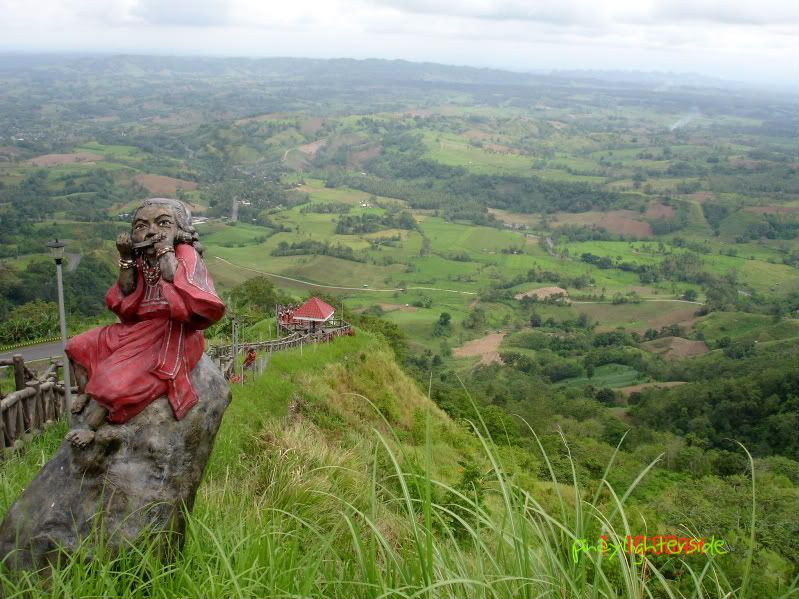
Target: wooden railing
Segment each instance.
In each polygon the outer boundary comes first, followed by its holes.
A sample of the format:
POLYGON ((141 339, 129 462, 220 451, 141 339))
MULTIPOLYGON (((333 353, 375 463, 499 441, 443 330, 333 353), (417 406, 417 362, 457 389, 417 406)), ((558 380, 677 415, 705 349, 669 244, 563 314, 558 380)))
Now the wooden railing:
MULTIPOLYGON (((351 324, 343 323, 343 325, 332 328, 321 329, 314 333, 302 333, 296 332, 286 337, 272 340, 252 342, 246 342, 237 344, 234 357, 234 349, 232 345, 210 345, 206 347, 206 352, 216 363, 226 377, 234 373, 235 358, 251 349, 255 349, 263 355, 296 348, 301 348, 305 345, 327 342, 338 336, 350 335, 354 332, 351 324)), ((259 373, 262 368, 258 367, 259 373)))
POLYGON ((0 400, 0 449, 17 447, 26 439, 36 435, 49 424, 58 420, 63 413, 64 399, 64 387, 57 377, 60 363, 52 363, 42 375, 38 376, 25 366, 22 356, 17 354, 10 360, 0 360, 0 366, 13 366, 16 390, 0 400))

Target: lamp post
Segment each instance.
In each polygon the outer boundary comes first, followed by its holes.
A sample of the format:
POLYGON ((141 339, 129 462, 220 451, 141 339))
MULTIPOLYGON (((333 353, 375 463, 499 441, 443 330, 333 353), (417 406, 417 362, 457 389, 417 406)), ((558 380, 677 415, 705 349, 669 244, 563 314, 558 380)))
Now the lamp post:
POLYGON ((65 411, 68 418, 70 413, 72 404, 71 397, 71 381, 69 363, 65 350, 67 340, 66 323, 64 304, 64 298, 62 276, 62 264, 64 253, 65 243, 57 239, 47 243, 50 253, 56 264, 58 301, 63 357, 64 388, 65 394, 65 411))

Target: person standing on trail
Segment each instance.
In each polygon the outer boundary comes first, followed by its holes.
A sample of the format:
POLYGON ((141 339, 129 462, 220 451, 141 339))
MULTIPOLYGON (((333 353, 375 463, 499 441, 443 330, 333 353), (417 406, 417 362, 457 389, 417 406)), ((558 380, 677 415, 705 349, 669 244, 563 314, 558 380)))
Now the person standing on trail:
POLYGON ((247 351, 243 365, 243 369, 245 372, 246 377, 246 371, 251 371, 253 380, 255 377, 255 366, 257 354, 254 348, 251 348, 247 351))

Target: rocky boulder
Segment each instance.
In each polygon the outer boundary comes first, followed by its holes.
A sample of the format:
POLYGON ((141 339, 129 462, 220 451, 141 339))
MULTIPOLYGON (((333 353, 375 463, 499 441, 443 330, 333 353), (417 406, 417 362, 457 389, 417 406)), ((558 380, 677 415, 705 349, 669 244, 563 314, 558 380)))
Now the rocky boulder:
POLYGON ((121 425, 105 424, 98 429, 93 444, 81 449, 65 442, 11 507, 0 527, 0 556, 10 568, 39 567, 58 554, 59 550, 73 551, 85 541, 97 543, 101 534, 103 546, 113 552, 146 534, 156 534, 161 548, 180 548, 185 527, 185 510, 191 510, 223 414, 230 400, 230 392, 222 375, 210 359, 204 354, 191 373, 191 380, 200 400, 181 421, 176 421, 166 397, 158 398, 132 419, 121 425))

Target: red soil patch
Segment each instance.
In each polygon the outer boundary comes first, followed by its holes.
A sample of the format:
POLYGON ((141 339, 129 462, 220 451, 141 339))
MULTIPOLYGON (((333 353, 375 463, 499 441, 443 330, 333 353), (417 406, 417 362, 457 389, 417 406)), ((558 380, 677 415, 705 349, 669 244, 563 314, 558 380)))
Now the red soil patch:
POLYGON ((501 361, 499 355, 498 350, 501 342, 506 333, 495 333, 465 343, 463 347, 453 349, 453 356, 458 357, 468 357, 481 356, 480 364, 488 364, 501 361))
POLYGON ((359 167, 366 162, 380 155, 382 151, 382 146, 374 146, 365 150, 353 152, 350 155, 349 159, 352 164, 359 167))
POLYGON ((506 145, 490 141, 491 139, 496 138, 496 135, 492 136, 490 133, 477 129, 469 129, 462 135, 470 140, 480 141, 482 144, 482 148, 486 150, 500 153, 519 154, 520 152, 516 149, 506 145))
POLYGON ((582 213, 571 213, 559 212, 556 216, 558 220, 553 226, 560 224, 569 224, 601 227, 613 233, 638 237, 649 237, 653 234, 649 223, 640 220, 640 213, 630 210, 617 210, 606 212, 591 211, 582 213))
POLYGON ((320 118, 310 118, 303 122, 301 126, 301 132, 304 134, 313 134, 321 128, 323 124, 323 120, 320 118))
POLYGON ((710 351, 710 350, 704 341, 693 341, 679 337, 674 337, 674 339, 671 343, 671 350, 665 353, 668 356, 673 356, 676 358, 686 358, 692 356, 700 356, 710 351))
POLYGON ((197 184, 193 182, 165 176, 145 174, 138 174, 133 179, 148 191, 155 194, 172 194, 176 193, 178 189, 193 190, 197 188, 197 184))
POLYGON ((343 146, 352 146, 362 144, 365 140, 361 136, 354 134, 346 134, 335 136, 330 142, 330 148, 332 152, 343 146))
POLYGON ((533 226, 537 226, 540 221, 540 217, 530 214, 516 213, 498 209, 488 208, 488 212, 496 218, 504 223, 513 224, 533 226))
POLYGON ((298 146, 297 149, 301 152, 312 157, 316 155, 321 148, 325 146, 327 142, 327 138, 325 138, 310 143, 298 146))
MULTIPOLYGON (((528 291, 514 295, 514 299, 520 300, 526 297, 535 297, 539 299, 545 299, 560 294, 565 297, 568 295, 565 289, 555 286, 550 287, 546 287, 528 290, 528 291)), ((568 299, 564 300, 568 302, 568 299)))
POLYGON ((623 210, 613 211, 603 214, 597 221, 597 225, 606 229, 611 232, 641 237, 645 237, 652 234, 651 227, 648 223, 637 220, 637 214, 633 211, 623 210))
POLYGON ((667 388, 681 385, 687 383, 682 381, 670 381, 666 382, 660 382, 646 383, 614 389, 620 392, 626 397, 629 397, 631 393, 640 391, 651 388, 667 388))
POLYGON ((757 214, 799 214, 799 207, 777 206, 760 206, 756 207, 750 207, 744 208, 744 211, 757 214))
POLYGON ((93 164, 97 161, 103 160, 102 156, 86 152, 76 152, 78 153, 58 154, 50 154, 41 156, 28 160, 27 163, 35 166, 46 167, 74 164, 93 164))
POLYGON ((695 341, 689 340, 679 337, 669 337, 644 343, 641 346, 651 352, 663 355, 664 357, 677 359, 700 355, 707 353, 709 349, 703 341, 695 341))
POLYGON ((653 203, 647 208, 646 216, 650 218, 669 218, 673 217, 676 211, 673 207, 663 204, 657 203, 653 203))
POLYGON ((662 315, 652 319, 648 323, 651 328, 657 329, 674 324, 680 324, 686 322, 693 322, 696 318, 695 314, 700 306, 687 304, 685 306, 677 309, 668 311, 662 315))

